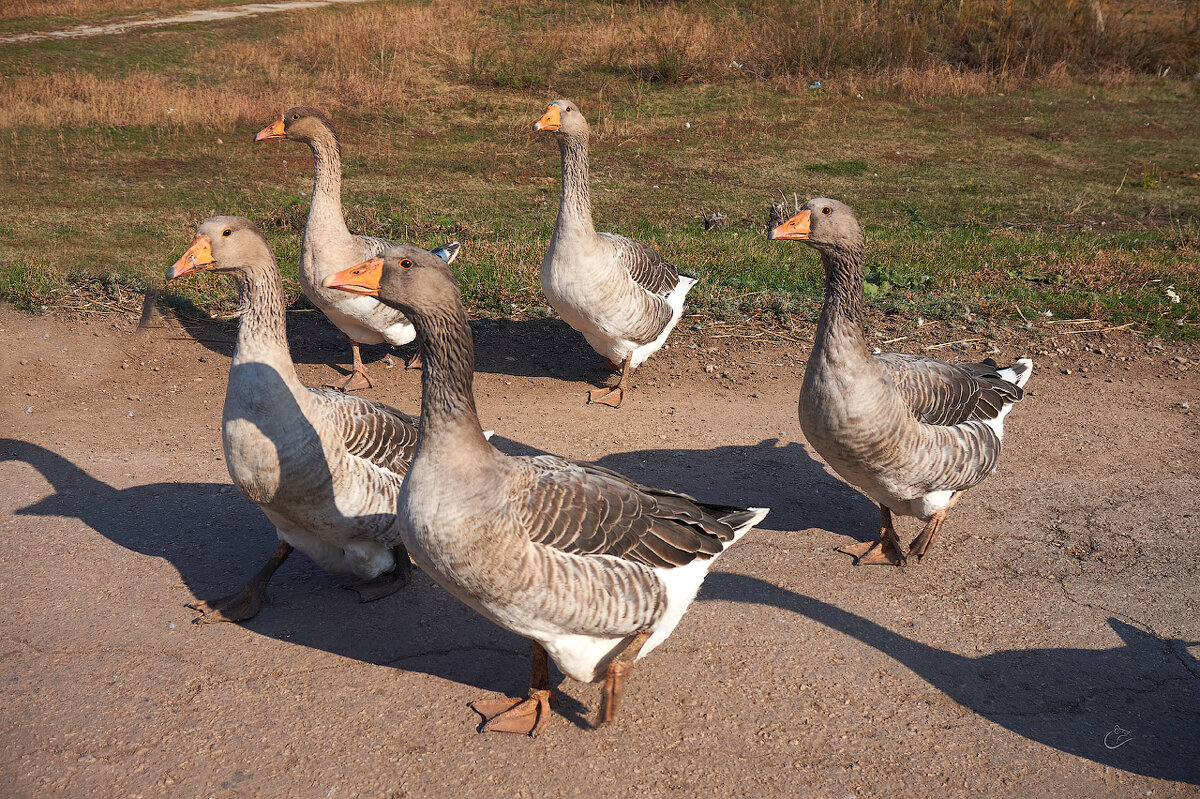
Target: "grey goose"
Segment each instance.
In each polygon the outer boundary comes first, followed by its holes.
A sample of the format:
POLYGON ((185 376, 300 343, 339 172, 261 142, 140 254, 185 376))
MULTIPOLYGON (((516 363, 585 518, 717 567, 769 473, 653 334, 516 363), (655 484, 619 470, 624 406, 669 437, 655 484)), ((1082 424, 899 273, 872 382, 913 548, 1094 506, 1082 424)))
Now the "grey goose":
POLYGON ((326 389, 303 386, 296 373, 286 339, 284 298, 280 274, 266 239, 254 224, 243 217, 215 216, 200 224, 190 247, 167 272, 168 280, 205 270, 229 274, 236 280, 243 305, 222 416, 222 441, 229 474, 238 490, 261 508, 277 530, 279 542, 268 562, 243 589, 223 598, 192 604, 201 613, 196 622, 245 620, 258 613, 269 578, 295 547, 329 571, 355 575, 363 581, 355 587, 364 601, 384 597, 409 581, 410 564, 396 527, 396 499, 416 446, 415 419, 382 403, 326 389))
POLYGON ((590 391, 589 402, 619 407, 628 384, 629 373, 660 349, 680 318, 686 296, 697 280, 681 273, 648 244, 615 234, 596 231, 593 223, 588 160, 589 126, 576 104, 564 99, 552 102, 532 130, 553 132, 560 149, 562 164, 562 189, 558 214, 549 247, 541 263, 540 284, 551 307, 599 353, 607 358, 611 368, 621 370, 618 385, 590 391))
POLYGON ((546 659, 551 656, 566 675, 585 682, 604 681, 599 723, 613 719, 631 663, 656 648, 676 627, 716 557, 765 516, 768 510, 701 503, 684 494, 646 487, 608 469, 551 455, 510 458, 493 447, 481 434, 472 387, 474 362, 472 337, 453 274, 444 263, 418 248, 402 246, 326 280, 328 287, 369 294, 402 310, 414 324, 424 356, 421 415, 416 452, 399 497, 401 537, 416 563, 452 594, 499 625, 532 640, 533 666, 529 697, 480 701, 473 706, 487 719, 484 730, 536 734, 548 720, 551 695, 546 659))
POLYGON ((1003 422, 1013 405, 1021 400, 1034 363, 1026 358, 1002 369, 991 358, 979 363, 950 363, 920 356, 895 353, 871 354, 863 331, 865 264, 865 240, 851 208, 835 200, 815 197, 768 234, 771 239, 798 240, 818 250, 825 270, 825 297, 799 398, 799 417, 806 439, 838 475, 862 491, 881 507, 881 533, 877 541, 839 548, 862 564, 903 564, 926 555, 948 512, 966 490, 979 484, 996 469, 1001 449, 1003 422), (893 526, 892 513, 924 520, 923 529, 905 553, 893 526))
MULTIPOLYGON (((350 295, 325 288, 322 281, 329 275, 378 254, 395 243, 385 239, 350 233, 345 220, 341 196, 342 172, 340 146, 331 121, 325 113, 313 107, 297 106, 282 111, 279 117, 255 136, 255 142, 285 139, 308 144, 313 157, 314 173, 312 197, 303 237, 299 269, 299 279, 302 291, 351 341, 353 366, 345 381, 331 386, 347 391, 369 388, 372 384, 361 359, 360 345, 384 343, 399 347, 415 339, 414 329, 401 312, 383 305, 370 297, 350 295)), ((450 263, 458 255, 459 243, 451 242, 433 251, 450 263)), ((420 365, 419 349, 406 366, 416 368, 420 365)))

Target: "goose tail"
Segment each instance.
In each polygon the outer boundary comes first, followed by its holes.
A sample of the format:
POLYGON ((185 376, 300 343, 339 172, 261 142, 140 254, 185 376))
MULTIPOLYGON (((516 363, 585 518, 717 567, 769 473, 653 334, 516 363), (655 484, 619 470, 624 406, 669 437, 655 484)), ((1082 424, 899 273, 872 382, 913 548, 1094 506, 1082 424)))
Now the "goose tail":
POLYGON ((1011 366, 997 371, 1001 378, 1021 388, 1025 385, 1032 373, 1034 365, 1032 360, 1028 358, 1021 358, 1011 366))
POLYGON ((762 521, 769 512, 769 508, 754 507, 732 512, 719 517, 721 521, 733 528, 734 532, 733 536, 724 546, 726 548, 740 539, 743 535, 762 521))

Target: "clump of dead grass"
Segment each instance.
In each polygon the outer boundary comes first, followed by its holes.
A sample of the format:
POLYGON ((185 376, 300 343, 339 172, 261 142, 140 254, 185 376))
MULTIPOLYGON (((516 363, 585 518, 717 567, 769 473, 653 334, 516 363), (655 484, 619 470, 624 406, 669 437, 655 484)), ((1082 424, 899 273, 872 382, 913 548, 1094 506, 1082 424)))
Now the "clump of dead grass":
POLYGON ((50 128, 95 125, 125 126, 154 124, 181 125, 225 124, 259 118, 265 99, 247 92, 209 86, 189 86, 161 73, 140 71, 117 77, 102 77, 92 73, 71 70, 58 73, 16 76, 5 81, 0 96, 0 129, 27 126, 50 128))
MULTIPOLYGON (((75 72, 47 75, 16 69, 0 81, 0 126, 223 124, 260 118, 262 107, 302 101, 335 109, 388 110, 469 87, 554 91, 569 84, 574 92, 630 96, 637 112, 644 84, 698 82, 738 84, 757 81, 771 88, 800 93, 820 79, 823 91, 886 94, 905 99, 969 96, 1030 86, 1058 86, 1081 78, 1115 84, 1151 75, 1189 76, 1200 69, 1200 0, 1166 0, 1152 9, 1137 5, 1142 0, 964 0, 946 5, 906 0, 797 0, 784 4, 745 0, 724 4, 706 0, 678 3, 526 2, 519 6, 497 0, 393 2, 331 8, 293 15, 275 40, 217 41, 184 64, 161 72, 105 75, 75 72)), ((84 7, 90 0, 69 0, 84 7)))

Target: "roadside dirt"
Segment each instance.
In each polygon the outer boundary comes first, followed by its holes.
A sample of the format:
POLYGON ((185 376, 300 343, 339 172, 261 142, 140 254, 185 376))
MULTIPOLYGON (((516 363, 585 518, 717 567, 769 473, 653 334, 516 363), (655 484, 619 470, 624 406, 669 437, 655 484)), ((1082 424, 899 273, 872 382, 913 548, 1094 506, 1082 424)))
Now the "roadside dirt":
POLYGON ((220 21, 236 18, 258 16, 262 14, 313 9, 335 4, 362 3, 366 0, 284 0, 284 2, 267 2, 207 9, 187 10, 167 16, 131 17, 103 24, 85 24, 59 30, 30 32, 0 36, 0 45, 14 43, 28 43, 49 40, 84 38, 130 32, 143 28, 220 21))
MULTIPOLYGON (((478 617, 419 573, 402 592, 368 605, 300 555, 283 565, 261 615, 243 625, 193 626, 185 603, 233 590, 267 558, 275 537, 263 514, 230 488, 221 453, 220 416, 233 328, 217 324, 135 330, 136 319, 29 317, 0 305, 0 437, 0 586, 6 605, 0 625, 0 775, 4 796, 202 797, 817 796, 1195 796, 1200 780, 1200 476, 1197 471, 1200 348, 1157 345, 1126 332, 995 343, 1000 361, 1029 353, 1037 362, 1029 397, 1010 416, 1000 471, 961 501, 926 561, 909 569, 857 568, 835 546, 875 535, 879 513, 869 501, 837 480, 803 444, 795 409, 808 346, 682 332, 638 373, 632 395, 621 411, 583 405, 600 364, 581 338, 556 321, 476 323, 478 405, 498 447, 513 454, 543 450, 602 463, 643 481, 717 500, 773 508, 761 528, 723 556, 675 636, 635 668, 618 721, 592 731, 599 689, 563 680, 558 714, 541 739, 479 734, 470 700, 523 690, 528 678, 528 645, 478 617)), ((348 354, 343 338, 317 314, 291 313, 290 337, 302 379, 319 385, 348 354)), ((412 413, 419 407, 419 377, 376 361, 374 395, 412 413)), ((942 357, 980 357, 988 350, 950 348, 942 357)), ((919 531, 909 519, 900 530, 906 541, 919 531)))

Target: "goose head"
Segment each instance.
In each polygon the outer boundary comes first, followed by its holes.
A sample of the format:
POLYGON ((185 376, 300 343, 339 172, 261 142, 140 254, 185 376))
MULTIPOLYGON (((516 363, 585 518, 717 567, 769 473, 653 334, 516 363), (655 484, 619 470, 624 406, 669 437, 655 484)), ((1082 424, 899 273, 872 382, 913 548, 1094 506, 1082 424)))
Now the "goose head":
POLYGON ((846 204, 828 198, 813 198, 808 201, 792 216, 768 232, 768 238, 772 240, 799 240, 820 251, 833 250, 852 250, 863 246, 863 235, 853 212, 846 204))
POLYGON ((202 271, 234 272, 270 262, 272 257, 268 243, 256 225, 246 218, 237 216, 214 216, 201 223, 198 227, 193 241, 184 254, 165 272, 167 280, 202 271))
POLYGON ((379 256, 327 277, 324 282, 325 287, 375 297, 382 303, 417 318, 426 317, 439 310, 456 307, 460 301, 458 285, 448 264, 436 254, 412 245, 396 245, 386 250, 379 256))
POLYGON ((333 124, 329 117, 319 109, 306 106, 295 106, 282 111, 277 119, 254 136, 256 142, 273 140, 286 139, 308 143, 319 137, 333 135, 333 124))
POLYGON ((533 131, 547 131, 555 133, 559 137, 587 137, 589 130, 588 123, 574 102, 566 99, 558 99, 549 104, 545 113, 532 127, 533 131))

